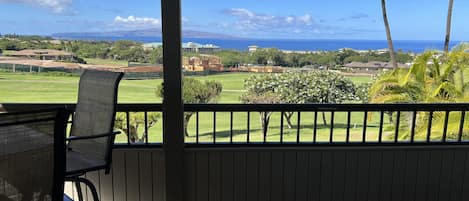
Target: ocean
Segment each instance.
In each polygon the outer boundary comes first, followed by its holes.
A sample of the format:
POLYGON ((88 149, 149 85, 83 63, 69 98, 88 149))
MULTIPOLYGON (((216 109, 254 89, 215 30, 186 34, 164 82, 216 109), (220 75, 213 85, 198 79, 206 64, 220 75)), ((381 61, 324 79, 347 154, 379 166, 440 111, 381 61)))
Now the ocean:
MULTIPOLYGON (((358 50, 374 50, 387 48, 387 40, 346 40, 340 39, 336 40, 332 39, 295 40, 283 39, 221 39, 199 38, 183 38, 183 42, 193 42, 203 44, 214 44, 224 49, 247 50, 249 45, 255 45, 264 48, 276 48, 284 50, 307 51, 314 51, 319 50, 332 51, 344 48, 352 48, 358 50)), ((421 53, 427 50, 442 50, 444 45, 444 41, 416 40, 394 40, 394 47, 396 51, 400 50, 407 52, 421 53)), ((106 40, 110 41, 121 40, 132 40, 146 43, 153 42, 161 42, 161 38, 157 37, 135 37, 131 36, 127 37, 109 37, 67 38, 70 39, 99 40, 106 40)), ((457 45, 461 41, 451 41, 450 47, 457 45)))

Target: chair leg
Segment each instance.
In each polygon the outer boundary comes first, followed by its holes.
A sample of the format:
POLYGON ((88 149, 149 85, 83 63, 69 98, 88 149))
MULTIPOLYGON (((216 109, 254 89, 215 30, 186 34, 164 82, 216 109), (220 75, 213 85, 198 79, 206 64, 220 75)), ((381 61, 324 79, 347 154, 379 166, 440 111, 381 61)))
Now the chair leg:
POLYGON ((78 177, 73 177, 75 178, 68 178, 65 180, 71 181, 75 183, 77 189, 78 197, 79 201, 83 201, 83 195, 82 190, 80 184, 82 183, 86 185, 90 189, 94 201, 99 201, 99 197, 96 188, 92 182, 87 179, 78 177))
POLYGON ((81 186, 80 182, 76 181, 74 182, 76 187, 78 199, 79 201, 83 201, 83 195, 81 186))
POLYGON ((78 178, 78 180, 86 185, 90 188, 94 201, 99 201, 99 198, 96 188, 93 183, 88 180, 84 178, 78 178))

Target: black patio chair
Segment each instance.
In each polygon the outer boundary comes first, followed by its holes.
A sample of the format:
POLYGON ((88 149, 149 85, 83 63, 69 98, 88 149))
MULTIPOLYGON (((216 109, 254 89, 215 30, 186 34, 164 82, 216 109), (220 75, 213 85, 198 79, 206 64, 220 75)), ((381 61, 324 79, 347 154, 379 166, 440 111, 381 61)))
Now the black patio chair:
POLYGON ((15 201, 29 201, 33 200, 44 201, 55 201, 63 199, 64 191, 65 161, 65 133, 68 114, 66 114, 65 109, 52 109, 30 112, 20 112, 4 113, 0 114, 0 200, 15 201))
POLYGON ((115 135, 121 133, 113 131, 117 101, 118 87, 119 83, 123 76, 123 73, 116 72, 96 71, 85 70, 81 76, 79 83, 78 100, 76 106, 69 138, 67 138, 68 143, 67 147, 66 180, 74 182, 77 189, 78 200, 83 201, 83 195, 80 183, 84 184, 90 188, 94 200, 99 200, 94 184, 81 176, 90 171, 104 170, 107 175, 110 170, 112 155, 112 149, 115 139, 115 135))

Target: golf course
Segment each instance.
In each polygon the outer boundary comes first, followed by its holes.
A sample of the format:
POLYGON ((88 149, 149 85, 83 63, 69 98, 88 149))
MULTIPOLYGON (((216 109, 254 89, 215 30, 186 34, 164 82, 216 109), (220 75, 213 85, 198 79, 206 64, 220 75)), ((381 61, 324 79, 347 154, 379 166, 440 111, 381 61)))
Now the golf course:
MULTIPOLYGON (((67 75, 16 73, 0 73, 0 103, 76 103, 79 77, 67 75)), ((283 142, 296 142, 297 138, 301 142, 313 142, 315 120, 317 131, 316 141, 330 141, 331 127, 331 114, 326 112, 325 116, 327 121, 323 122, 322 113, 302 112, 298 128, 297 112, 291 117, 292 127, 289 129, 285 120, 283 130, 283 142)), ((161 84, 162 79, 151 79, 147 80, 122 80, 119 89, 119 103, 161 103, 161 99, 155 93, 157 86, 161 84)), ((230 122, 230 112, 216 112, 216 131, 214 135, 213 112, 199 112, 199 142, 213 142, 214 137, 216 142, 227 142, 231 141, 230 122)), ((216 80, 222 84, 223 90, 217 103, 241 103, 240 96, 244 91, 244 80, 253 75, 252 73, 227 73, 207 76, 195 76, 194 79, 205 80, 216 80)), ((248 112, 234 112, 233 117, 233 142, 246 142, 249 138, 249 142, 262 142, 264 138, 258 112, 250 112, 249 117, 249 136, 247 130, 248 112)), ((347 112, 337 112, 334 115, 333 132, 332 141, 345 141, 347 126, 347 112)), ((361 141, 363 137, 364 112, 353 112, 351 116, 350 141, 361 141)), ((365 134, 365 140, 378 141, 379 113, 369 113, 365 134)), ((276 112, 271 115, 266 142, 280 142, 280 113, 276 112)), ((161 114, 156 124, 149 128, 148 142, 153 143, 162 142, 162 125, 161 114)), ((185 141, 192 142, 196 141, 196 115, 193 115, 188 126, 188 136, 185 141)), ((371 76, 355 76, 348 78, 357 83, 372 82, 371 76)), ((394 131, 387 121, 385 121, 383 140, 391 139, 388 135, 393 135, 394 131)), ((127 136, 122 134, 117 137, 117 142, 127 142, 127 136)), ((140 126, 137 133, 141 136, 144 132, 144 126, 140 126)), ((134 116, 137 113, 129 113, 134 116)))

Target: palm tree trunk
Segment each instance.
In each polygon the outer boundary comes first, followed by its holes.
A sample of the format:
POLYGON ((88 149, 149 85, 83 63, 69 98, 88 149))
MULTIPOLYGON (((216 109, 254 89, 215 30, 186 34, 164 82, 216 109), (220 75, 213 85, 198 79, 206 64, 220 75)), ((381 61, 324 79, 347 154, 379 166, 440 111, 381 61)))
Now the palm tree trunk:
POLYGON ((445 44, 444 49, 445 53, 448 53, 449 49, 450 36, 451 30, 452 13, 453 7, 453 0, 449 0, 448 12, 447 14, 446 31, 445 44))
POLYGON ((396 69, 398 68, 397 63, 395 56, 395 53, 392 40, 390 28, 387 16, 386 7, 386 2, 385 0, 381 0, 382 10, 383 18, 386 30, 387 39, 389 51, 393 68, 396 69))

